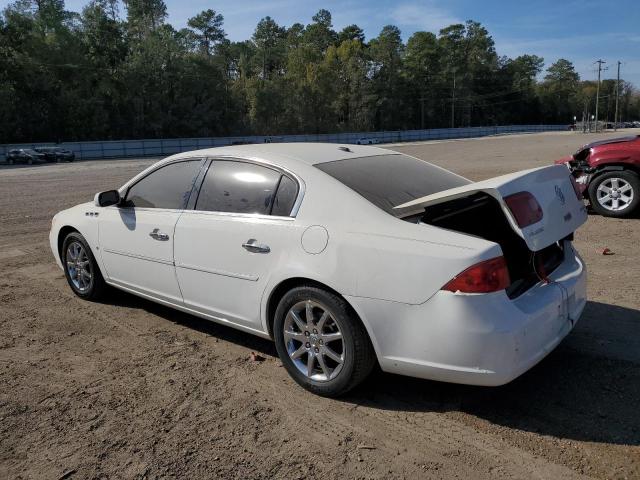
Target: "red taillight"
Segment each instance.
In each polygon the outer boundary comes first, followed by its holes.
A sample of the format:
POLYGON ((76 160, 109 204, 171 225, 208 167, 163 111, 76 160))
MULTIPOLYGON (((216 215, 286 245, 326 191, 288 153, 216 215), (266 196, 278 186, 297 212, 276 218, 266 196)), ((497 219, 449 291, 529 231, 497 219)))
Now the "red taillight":
POLYGON ((501 256, 478 263, 460 273, 445 285, 441 289, 453 292, 476 293, 488 293, 506 289, 510 284, 510 279, 506 263, 504 257, 501 256))
POLYGON ((507 205, 514 217, 519 227, 522 228, 533 224, 539 221, 543 218, 543 212, 535 197, 529 192, 524 191, 510 195, 504 198, 507 205))
POLYGON ((575 193, 578 200, 582 201, 583 196, 581 192, 577 182, 574 176, 570 174, 570 177, 571 183, 575 193))

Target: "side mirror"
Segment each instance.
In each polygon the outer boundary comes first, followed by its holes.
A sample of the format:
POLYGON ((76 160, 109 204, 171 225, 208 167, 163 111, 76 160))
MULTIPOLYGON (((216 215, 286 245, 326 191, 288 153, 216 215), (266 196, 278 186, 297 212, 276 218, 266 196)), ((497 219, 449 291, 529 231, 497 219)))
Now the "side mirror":
POLYGON ((101 207, 105 207, 113 205, 118 205, 121 200, 120 194, 119 194, 118 190, 111 190, 102 192, 96 194, 94 198, 94 205, 101 207))

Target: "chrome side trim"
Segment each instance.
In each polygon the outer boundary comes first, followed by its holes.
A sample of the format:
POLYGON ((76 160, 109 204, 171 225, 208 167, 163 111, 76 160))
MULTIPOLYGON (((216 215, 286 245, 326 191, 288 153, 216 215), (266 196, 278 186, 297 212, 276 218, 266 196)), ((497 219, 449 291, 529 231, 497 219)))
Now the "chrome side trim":
POLYGON ((125 252, 104 248, 102 252, 112 253, 112 254, 124 256, 137 259, 148 261, 174 266, 174 262, 172 261, 165 260, 152 257, 125 252))
POLYGON ((189 270, 199 271, 200 272, 240 279, 254 282, 259 280, 259 276, 255 275, 230 272, 214 269, 208 269, 201 267, 185 264, 180 263, 175 265, 177 268, 181 268, 189 270))

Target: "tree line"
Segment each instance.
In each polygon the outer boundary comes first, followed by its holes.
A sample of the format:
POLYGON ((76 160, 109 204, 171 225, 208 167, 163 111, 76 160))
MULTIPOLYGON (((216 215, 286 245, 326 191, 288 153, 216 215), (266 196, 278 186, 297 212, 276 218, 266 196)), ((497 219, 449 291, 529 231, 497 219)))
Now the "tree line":
MULTIPOLYGON (((399 28, 388 24, 375 38, 366 39, 363 30, 354 23, 338 31, 333 28, 331 13, 320 9, 309 24, 296 23, 286 28, 267 16, 259 21, 251 38, 237 43, 226 38, 223 15, 208 8, 188 20, 187 27, 178 30, 168 23, 164 0, 124 0, 124 12, 120 12, 118 0, 91 0, 80 13, 65 10, 64 0, 19 0, 7 7, 0 17, 0 143, 221 136, 251 134, 266 135, 431 128, 507 124, 572 123, 573 117, 595 111, 595 81, 581 81, 570 60, 560 59, 544 70, 544 58, 527 54, 512 58, 497 55, 493 39, 485 27, 474 21, 447 26, 437 33, 417 31, 404 44, 399 28)), ((640 119, 640 97, 629 82, 622 82, 620 101, 621 118, 640 119)), ((601 86, 600 118, 614 119, 615 81, 605 80, 601 86)))

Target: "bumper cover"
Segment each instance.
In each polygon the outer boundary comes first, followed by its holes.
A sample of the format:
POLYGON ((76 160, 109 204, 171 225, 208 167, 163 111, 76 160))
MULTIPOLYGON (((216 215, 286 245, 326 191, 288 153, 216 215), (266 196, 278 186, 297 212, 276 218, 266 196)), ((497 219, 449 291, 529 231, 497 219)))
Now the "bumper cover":
POLYGON ((510 300, 504 292, 479 295, 464 294, 441 291, 422 305, 410 305, 357 297, 348 298, 366 325, 377 353, 379 362, 383 371, 422 378, 464 384, 494 386, 505 384, 523 374, 550 353, 574 327, 586 304, 586 271, 582 260, 570 243, 565 242, 565 261, 549 276, 551 284, 539 283, 516 299, 510 300))

